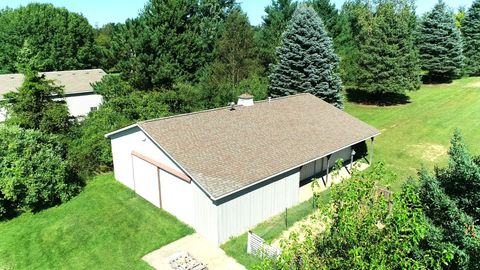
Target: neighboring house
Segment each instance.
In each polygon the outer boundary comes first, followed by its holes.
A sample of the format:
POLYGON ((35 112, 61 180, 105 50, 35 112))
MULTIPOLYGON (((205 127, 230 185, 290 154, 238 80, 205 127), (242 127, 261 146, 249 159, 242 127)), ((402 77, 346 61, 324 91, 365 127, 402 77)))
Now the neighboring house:
POLYGON ((253 97, 241 95, 237 106, 210 110, 144 121, 105 135, 111 139, 115 177, 119 181, 156 206, 164 209, 191 226, 198 232, 214 243, 220 244, 232 237, 243 233, 257 224, 299 203, 299 188, 310 178, 324 173, 340 158, 350 160, 352 146, 374 138, 381 132, 374 128, 310 94, 301 94, 253 103, 253 97))
MULTIPOLYGON (((75 117, 79 117, 87 115, 91 111, 97 109, 102 102, 102 96, 94 93, 91 84, 99 81, 107 74, 101 69, 91 69, 87 70, 60 71, 48 72, 43 72, 39 75, 45 75, 46 80, 52 80, 58 86, 64 86, 65 100, 71 115, 75 117)), ((12 91, 16 91, 22 85, 24 78, 24 74, 6 74, 4 75, 0 75, 0 100, 2 100, 4 94, 12 91)), ((0 122, 4 121, 7 113, 4 108, 0 108, 0 122)))

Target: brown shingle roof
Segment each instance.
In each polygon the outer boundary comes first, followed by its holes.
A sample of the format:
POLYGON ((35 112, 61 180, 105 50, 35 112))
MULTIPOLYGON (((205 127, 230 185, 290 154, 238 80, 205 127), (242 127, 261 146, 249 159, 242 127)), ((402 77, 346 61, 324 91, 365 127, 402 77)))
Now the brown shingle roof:
POLYGON ((256 102, 254 106, 246 107, 238 106, 234 111, 224 108, 142 122, 137 124, 147 133, 181 165, 213 198, 218 198, 264 179, 312 160, 329 154, 350 145, 379 134, 378 130, 310 94, 300 94, 295 96, 273 99, 270 103, 266 101, 256 102))
MULTIPOLYGON (((57 71, 51 72, 43 72, 39 74, 45 74, 46 79, 54 81, 57 86, 64 86, 65 94, 73 94, 89 92, 93 92, 93 88, 90 84, 101 80, 106 74, 102 69, 89 69, 87 70, 57 71)), ((24 78, 24 74, 6 74, 4 75, 0 75, 0 99, 5 94, 11 91, 16 91, 21 85, 24 78)))

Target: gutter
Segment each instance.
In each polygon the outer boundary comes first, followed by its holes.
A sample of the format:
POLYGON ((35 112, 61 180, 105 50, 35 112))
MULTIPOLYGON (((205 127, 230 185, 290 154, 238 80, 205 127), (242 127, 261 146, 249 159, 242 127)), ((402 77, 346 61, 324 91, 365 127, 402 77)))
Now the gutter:
POLYGON ((344 147, 343 148, 332 151, 325 155, 321 156, 315 158, 300 164, 294 166, 275 174, 256 181, 255 182, 243 187, 220 196, 218 197, 210 197, 214 200, 219 200, 226 197, 241 191, 255 185, 277 176, 294 169, 297 168, 314 161, 325 157, 330 155, 334 153, 361 142, 367 140, 368 138, 372 138, 382 134, 379 132, 375 134, 367 137, 361 140, 355 142, 344 147))

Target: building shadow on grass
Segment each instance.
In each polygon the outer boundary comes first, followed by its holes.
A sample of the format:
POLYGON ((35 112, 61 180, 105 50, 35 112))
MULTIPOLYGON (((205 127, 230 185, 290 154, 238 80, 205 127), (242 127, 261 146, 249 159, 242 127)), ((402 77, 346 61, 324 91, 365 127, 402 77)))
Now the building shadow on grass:
POLYGON ((353 88, 349 88, 345 90, 348 101, 361 104, 383 106, 389 106, 406 104, 410 103, 410 97, 406 95, 402 94, 390 93, 386 94, 370 93, 353 88))

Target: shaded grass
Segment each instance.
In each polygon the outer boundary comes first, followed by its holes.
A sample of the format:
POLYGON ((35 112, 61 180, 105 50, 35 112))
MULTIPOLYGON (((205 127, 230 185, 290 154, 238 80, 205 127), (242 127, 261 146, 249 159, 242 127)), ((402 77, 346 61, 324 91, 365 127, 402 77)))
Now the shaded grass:
MULTIPOLYGON (((289 209, 287 210, 287 227, 285 221, 285 212, 270 219, 258 225, 251 231, 260 236, 269 243, 270 243, 296 222, 303 219, 314 211, 312 201, 311 199, 289 209)), ((220 247, 226 252, 226 253, 248 269, 253 269, 255 265, 261 264, 261 259, 257 257, 247 254, 247 232, 237 237, 232 238, 220 247)), ((326 203, 329 201, 330 194, 328 189, 322 193, 318 201, 326 203)))
POLYGON ((442 165, 446 164, 449 142, 455 128, 460 128, 469 147, 473 153, 480 154, 480 108, 480 78, 476 77, 459 79, 450 84, 423 85, 419 91, 409 93, 410 103, 401 105, 387 107, 363 105, 351 103, 345 104, 345 110, 351 114, 381 130, 382 134, 375 139, 374 146, 374 161, 384 161, 388 167, 397 173, 400 180, 392 185, 392 189, 398 191, 408 176, 415 176, 418 169, 424 166, 431 170, 435 164, 442 165))
POLYGON ((0 268, 13 269, 151 269, 141 258, 147 253, 193 232, 194 231, 169 214, 153 206, 113 179, 113 175, 109 173, 95 178, 88 183, 85 189, 79 196, 64 204, 36 214, 25 214, 10 221, 0 223, 0 268))

